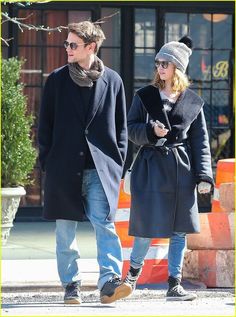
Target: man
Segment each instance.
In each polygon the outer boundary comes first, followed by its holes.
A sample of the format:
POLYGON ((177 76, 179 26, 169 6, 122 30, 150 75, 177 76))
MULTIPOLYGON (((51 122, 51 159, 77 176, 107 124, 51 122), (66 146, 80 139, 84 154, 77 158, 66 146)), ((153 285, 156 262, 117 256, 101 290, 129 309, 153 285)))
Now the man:
POLYGON ((99 26, 88 21, 77 23, 68 24, 68 36, 64 44, 68 58, 68 64, 52 72, 46 82, 41 107, 39 125, 39 157, 42 168, 46 173, 44 197, 44 218, 56 220, 56 248, 58 271, 61 282, 65 289, 64 303, 69 304, 81 304, 81 298, 80 293, 81 279, 79 268, 79 252, 76 241, 76 232, 77 222, 83 220, 85 213, 93 226, 96 234, 97 250, 97 259, 100 271, 98 286, 102 303, 110 303, 127 295, 122 290, 121 278, 122 258, 122 251, 119 239, 115 231, 114 218, 118 202, 119 186, 127 150, 127 134, 125 96, 122 80, 116 72, 104 66, 102 61, 97 57, 97 53, 105 37, 103 32, 99 26))

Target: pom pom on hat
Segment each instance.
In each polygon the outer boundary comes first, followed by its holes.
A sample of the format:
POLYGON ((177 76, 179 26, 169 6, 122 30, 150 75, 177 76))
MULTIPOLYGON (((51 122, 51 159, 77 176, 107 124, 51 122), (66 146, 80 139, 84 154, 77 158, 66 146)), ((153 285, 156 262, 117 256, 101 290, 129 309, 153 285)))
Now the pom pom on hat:
POLYGON ((186 35, 182 37, 179 41, 180 43, 184 43, 185 45, 191 49, 193 48, 193 42, 191 38, 188 36, 186 35))
POLYGON ((162 46, 160 50, 157 54, 155 58, 155 60, 162 59, 171 62, 176 65, 176 66, 181 72, 185 73, 186 70, 189 62, 189 57, 191 56, 192 52, 191 47, 192 49, 192 41, 190 37, 186 36, 184 36, 178 41, 173 41, 169 42, 162 46))

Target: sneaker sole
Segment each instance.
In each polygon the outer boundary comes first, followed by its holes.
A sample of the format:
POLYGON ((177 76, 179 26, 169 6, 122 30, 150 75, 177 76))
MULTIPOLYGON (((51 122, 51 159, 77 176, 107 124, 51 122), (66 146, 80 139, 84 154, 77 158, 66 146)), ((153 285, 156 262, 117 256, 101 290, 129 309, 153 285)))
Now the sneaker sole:
POLYGON ((177 297, 172 296, 174 297, 166 297, 166 301, 192 301, 196 299, 198 297, 193 295, 189 295, 187 296, 179 297, 175 296, 177 297))
POLYGON ((124 298, 128 296, 132 293, 132 289, 129 285, 125 284, 123 284, 121 285, 115 289, 114 294, 111 296, 109 296, 105 295, 100 298, 101 303, 104 304, 108 304, 120 299, 124 298))
POLYGON ((71 304, 77 304, 77 305, 82 303, 82 300, 80 299, 73 298, 69 299, 65 299, 64 301, 64 304, 68 304, 66 305, 71 304))

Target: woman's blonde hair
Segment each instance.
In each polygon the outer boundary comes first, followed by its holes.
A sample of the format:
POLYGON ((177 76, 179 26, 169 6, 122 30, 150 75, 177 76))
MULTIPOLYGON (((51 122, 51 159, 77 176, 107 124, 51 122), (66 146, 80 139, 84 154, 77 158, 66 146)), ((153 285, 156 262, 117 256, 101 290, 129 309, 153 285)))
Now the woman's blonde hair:
MULTIPOLYGON (((186 74, 185 74, 175 67, 173 79, 172 77, 172 88, 174 92, 183 92, 186 88, 190 86, 190 83, 188 79, 186 74)), ((165 85, 165 81, 161 79, 157 70, 156 70, 152 84, 156 87, 160 89, 160 90, 164 89, 165 85)))

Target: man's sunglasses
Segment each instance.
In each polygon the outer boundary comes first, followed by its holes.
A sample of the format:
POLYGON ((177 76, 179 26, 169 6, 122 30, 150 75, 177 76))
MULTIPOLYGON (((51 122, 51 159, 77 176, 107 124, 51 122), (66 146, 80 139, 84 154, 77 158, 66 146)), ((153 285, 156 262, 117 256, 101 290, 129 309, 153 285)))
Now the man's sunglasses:
POLYGON ((77 46, 82 46, 86 45, 86 43, 80 44, 74 43, 76 42, 71 42, 69 43, 68 41, 64 41, 64 43, 63 44, 66 49, 67 49, 69 45, 70 49, 75 50, 79 47, 77 46))
POLYGON ((163 69, 167 69, 169 65, 170 62, 166 61, 158 61, 158 59, 155 63, 156 68, 158 68, 160 65, 163 69))

